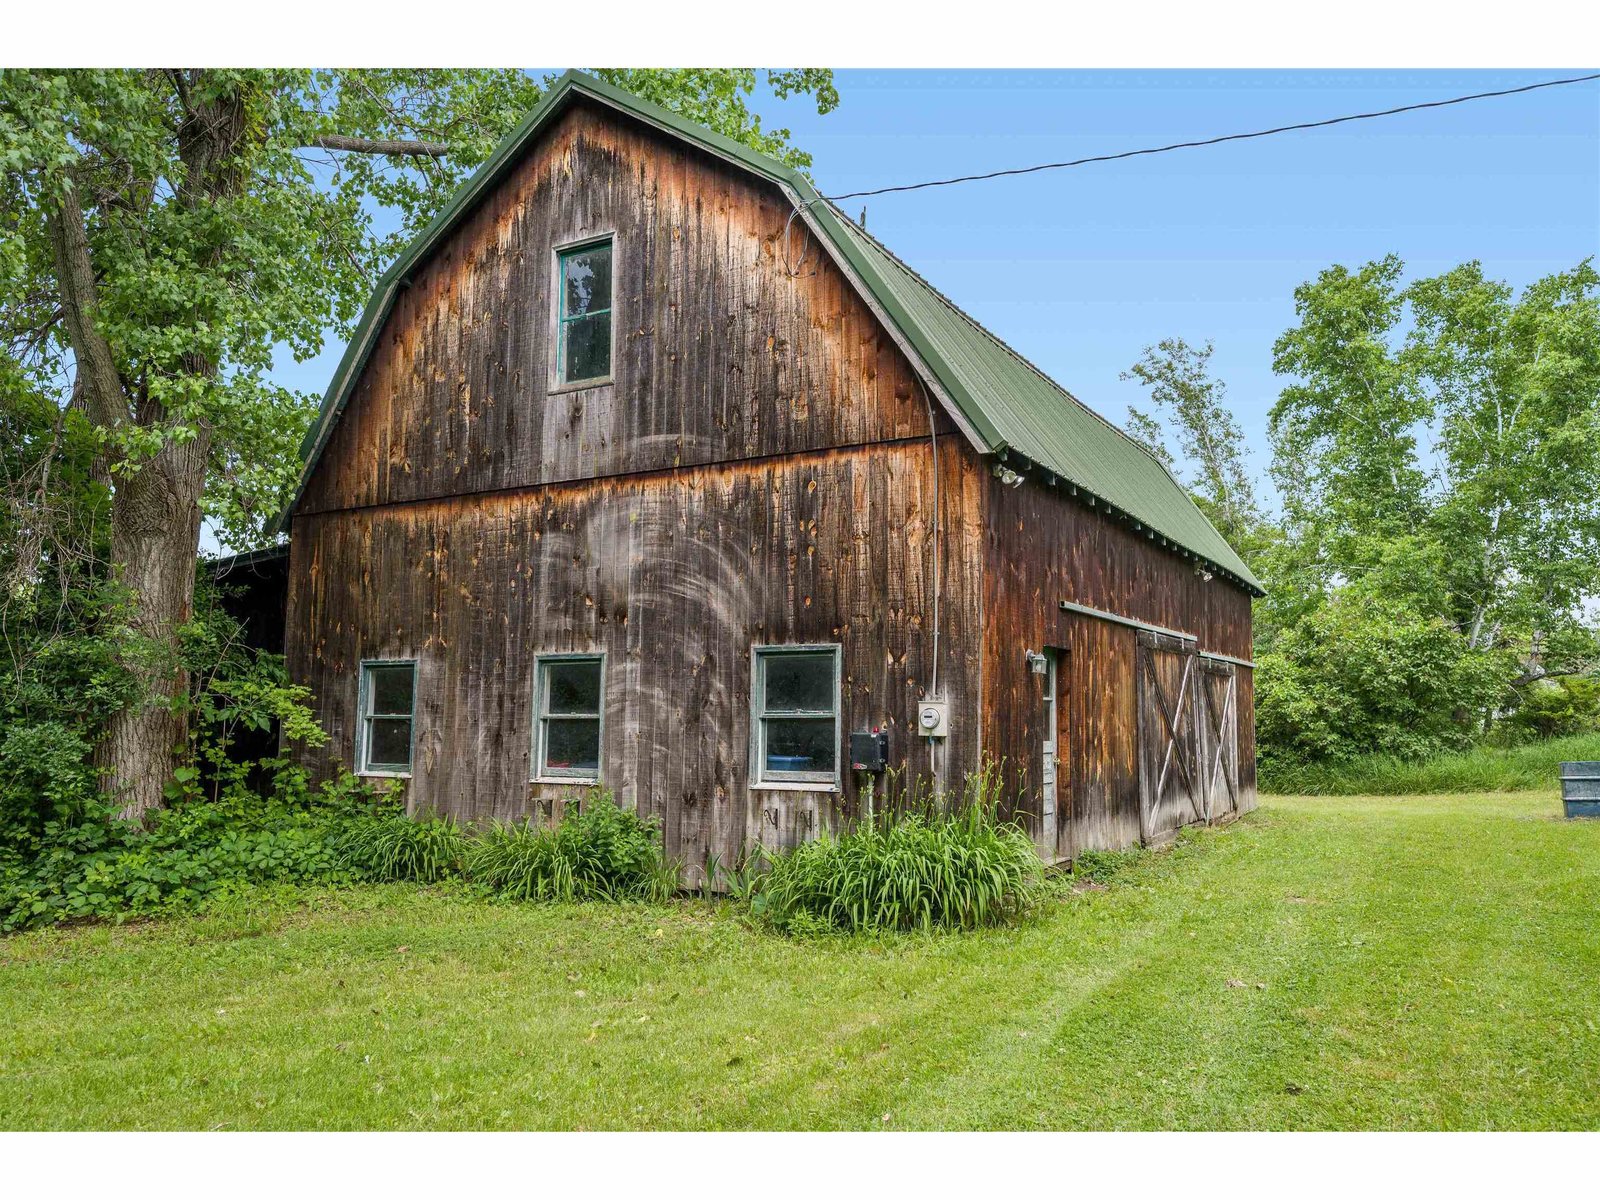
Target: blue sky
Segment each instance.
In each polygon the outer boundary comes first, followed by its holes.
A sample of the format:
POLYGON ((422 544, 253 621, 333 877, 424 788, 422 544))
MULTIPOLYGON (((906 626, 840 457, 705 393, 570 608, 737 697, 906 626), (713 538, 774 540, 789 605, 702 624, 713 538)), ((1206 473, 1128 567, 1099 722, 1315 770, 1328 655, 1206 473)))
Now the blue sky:
MULTIPOLYGON (((1466 259, 1480 259, 1490 274, 1520 285, 1600 252, 1600 83, 1590 83, 1254 141, 866 200, 868 228, 954 300, 1089 404, 1120 423, 1140 389, 1117 378, 1147 344, 1171 335, 1216 342, 1215 365, 1262 469, 1266 462, 1265 418, 1282 382, 1271 371, 1271 343, 1293 320, 1293 288, 1331 263, 1357 264, 1395 251, 1414 275, 1440 272, 1466 259)), ((803 102, 759 96, 757 106, 768 126, 787 126, 814 158, 813 176, 828 194, 1130 149, 1492 90, 1580 72, 1576 71, 1209 71, 840 70, 841 105, 825 117, 803 102)), ((282 367, 279 381, 320 394, 344 347, 333 343, 315 361, 282 367)), ((853 217, 863 201, 844 204, 853 217)))
MULTIPOLYGON (((868 228, 962 306, 1094 408, 1120 422, 1141 389, 1117 378, 1147 344, 1169 335, 1216 342, 1214 366, 1264 467, 1266 416, 1282 383, 1271 371, 1271 343, 1293 323, 1293 288, 1332 263, 1357 264, 1395 251, 1413 274, 1436 273, 1475 257, 1493 275, 1519 285, 1600 252, 1600 83, 1590 83, 1247 142, 1014 178, 843 203, 852 216, 866 203, 868 228)), ((1582 71, 842 71, 837 77, 843 103, 829 116, 783 113, 798 142, 814 154, 817 184, 830 193, 1132 149, 1491 90, 1582 71)))

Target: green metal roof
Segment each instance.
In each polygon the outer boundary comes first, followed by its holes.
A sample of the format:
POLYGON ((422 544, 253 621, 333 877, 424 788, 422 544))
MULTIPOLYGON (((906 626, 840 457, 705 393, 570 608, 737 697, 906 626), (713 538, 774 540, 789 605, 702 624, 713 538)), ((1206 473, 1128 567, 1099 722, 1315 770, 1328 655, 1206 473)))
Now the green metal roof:
POLYGON ((962 311, 819 194, 806 176, 751 148, 582 73, 564 74, 381 278, 333 378, 317 420, 301 448, 304 464, 294 497, 277 525, 283 529, 368 357, 401 284, 510 169, 537 132, 580 95, 612 107, 745 168, 779 186, 858 287, 979 450, 1004 456, 1021 469, 1033 464, 1201 559, 1256 593, 1261 590, 1256 578, 1155 456, 1082 403, 962 311))

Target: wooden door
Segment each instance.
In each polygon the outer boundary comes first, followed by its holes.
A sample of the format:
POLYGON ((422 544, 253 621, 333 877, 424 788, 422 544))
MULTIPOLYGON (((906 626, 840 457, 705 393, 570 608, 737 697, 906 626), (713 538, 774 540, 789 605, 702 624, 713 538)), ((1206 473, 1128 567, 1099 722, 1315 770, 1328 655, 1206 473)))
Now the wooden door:
POLYGON ((1060 654, 1049 648, 1045 653, 1046 672, 1041 701, 1042 706, 1039 787, 1037 799, 1038 814, 1034 829, 1036 845, 1041 856, 1048 862, 1056 859, 1058 833, 1060 748, 1063 728, 1058 700, 1060 665, 1060 654))
POLYGON ((1074 685, 1073 656, 1064 648, 1055 648, 1050 651, 1054 668, 1050 682, 1053 697, 1056 733, 1055 768, 1055 855, 1058 860, 1070 859, 1077 853, 1073 842, 1075 810, 1073 797, 1074 793, 1073 722, 1072 698, 1074 685))
POLYGON ((1239 750, 1236 671, 1234 665, 1201 657, 1196 675, 1196 700, 1199 706, 1197 725, 1200 733, 1200 784, 1204 798, 1205 815, 1208 822, 1232 819, 1239 812, 1239 750))
POLYGON ((1198 768, 1200 737, 1195 712, 1195 643, 1186 640, 1143 630, 1137 634, 1136 667, 1138 697, 1137 722, 1141 836, 1146 846, 1170 841, 1180 827, 1206 819, 1198 768))

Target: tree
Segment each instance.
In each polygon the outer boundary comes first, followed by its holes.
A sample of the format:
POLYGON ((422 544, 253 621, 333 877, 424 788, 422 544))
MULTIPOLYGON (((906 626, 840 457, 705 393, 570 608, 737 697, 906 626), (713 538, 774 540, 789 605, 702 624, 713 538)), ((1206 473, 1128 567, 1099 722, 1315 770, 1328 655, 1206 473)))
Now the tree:
MULTIPOLYGON (((271 382, 273 348, 284 344, 302 358, 318 351, 328 330, 349 327, 381 266, 429 220, 548 84, 514 71, 5 71, 0 81, 0 216, 7 233, 0 263, 0 335, 7 347, 6 396, 43 395, 86 416, 111 485, 109 571, 125 597, 117 653, 137 683, 140 699, 114 712, 96 751, 104 786, 133 818, 159 805, 174 751, 184 742, 187 683, 177 652, 178 632, 191 613, 201 517, 209 514, 234 544, 254 542, 285 497, 314 401, 271 382), (393 209, 400 227, 385 237, 375 231, 373 205, 393 209)), ((766 131, 745 102, 758 80, 753 70, 601 71, 611 81, 801 167, 809 162, 782 130, 766 131)), ((777 95, 810 95, 823 113, 838 102, 827 70, 769 72, 777 95)))
POLYGON ((1268 419, 1274 454, 1273 471, 1289 525, 1301 542, 1301 557, 1335 571, 1361 564, 1372 546, 1413 529, 1425 514, 1427 477, 1418 461, 1415 430, 1429 410, 1413 375, 1399 359, 1395 336, 1405 303, 1399 281, 1404 265, 1393 255, 1353 272, 1335 265, 1294 291, 1298 325, 1281 336, 1274 346, 1274 371, 1298 378, 1283 389, 1268 419))
POLYGON ((1600 281, 1590 261, 1533 283, 1518 299, 1507 284, 1486 279, 1477 262, 1401 287, 1402 264, 1392 256, 1353 272, 1337 266, 1295 291, 1299 325, 1278 339, 1274 366, 1299 378, 1284 389, 1270 416, 1277 474, 1296 560, 1330 589, 1374 573, 1459 632, 1472 652, 1515 645, 1524 663, 1514 684, 1587 669, 1595 662, 1595 631, 1584 613, 1600 582, 1600 281))
POLYGON ((1266 568, 1281 638, 1267 643, 1258 675, 1263 743, 1278 738, 1305 756, 1376 749, 1413 753, 1483 731, 1494 718, 1535 695, 1530 684, 1592 671, 1600 659, 1594 604, 1600 596, 1600 279, 1588 261, 1515 292, 1470 262, 1437 277, 1402 283, 1403 265, 1392 256, 1354 271, 1335 266, 1295 291, 1298 321, 1275 345, 1275 367, 1293 376, 1271 413, 1275 476, 1284 497, 1285 540, 1266 568), (1428 646, 1428 657, 1416 660, 1404 646, 1428 646), (1386 626, 1383 638, 1362 627, 1368 620, 1386 626))
POLYGON ((1136 437, 1150 448, 1174 474, 1182 476, 1190 492, 1223 536, 1241 553, 1248 553, 1260 537, 1262 518, 1252 485, 1242 431, 1227 404, 1226 384, 1211 375, 1210 362, 1215 348, 1209 340, 1198 350, 1180 338, 1170 338, 1145 348, 1142 358, 1120 377, 1125 380, 1136 380, 1148 388, 1153 405, 1173 424, 1179 452, 1175 457, 1168 445, 1169 432, 1159 416, 1130 407, 1130 425, 1136 437))
POLYGON ((1433 502, 1428 530, 1445 547, 1450 616, 1475 650, 1517 637, 1525 661, 1519 683, 1591 666, 1594 651, 1571 653, 1575 619, 1600 582, 1600 277, 1588 260, 1572 270, 1538 280, 1517 300, 1508 284, 1486 279, 1476 261, 1414 284, 1407 291, 1414 322, 1401 358, 1428 397, 1430 428, 1435 431, 1433 502), (1565 645, 1552 662, 1553 638, 1565 645))

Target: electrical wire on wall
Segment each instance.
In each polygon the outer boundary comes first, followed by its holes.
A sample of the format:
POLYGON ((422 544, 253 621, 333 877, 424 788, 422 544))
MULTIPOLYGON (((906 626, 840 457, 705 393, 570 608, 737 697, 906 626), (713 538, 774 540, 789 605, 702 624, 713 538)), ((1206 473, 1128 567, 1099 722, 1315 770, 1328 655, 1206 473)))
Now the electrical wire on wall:
MULTIPOLYGON (((935 408, 924 381, 919 374, 917 380, 924 399, 930 425, 930 439, 933 465, 932 486, 933 519, 932 538, 932 631, 930 677, 928 693, 930 698, 938 698, 938 670, 939 666, 942 568, 942 517, 940 505, 940 466, 935 408)), ((937 780, 938 774, 936 762, 937 738, 928 737, 930 769, 937 780)))

